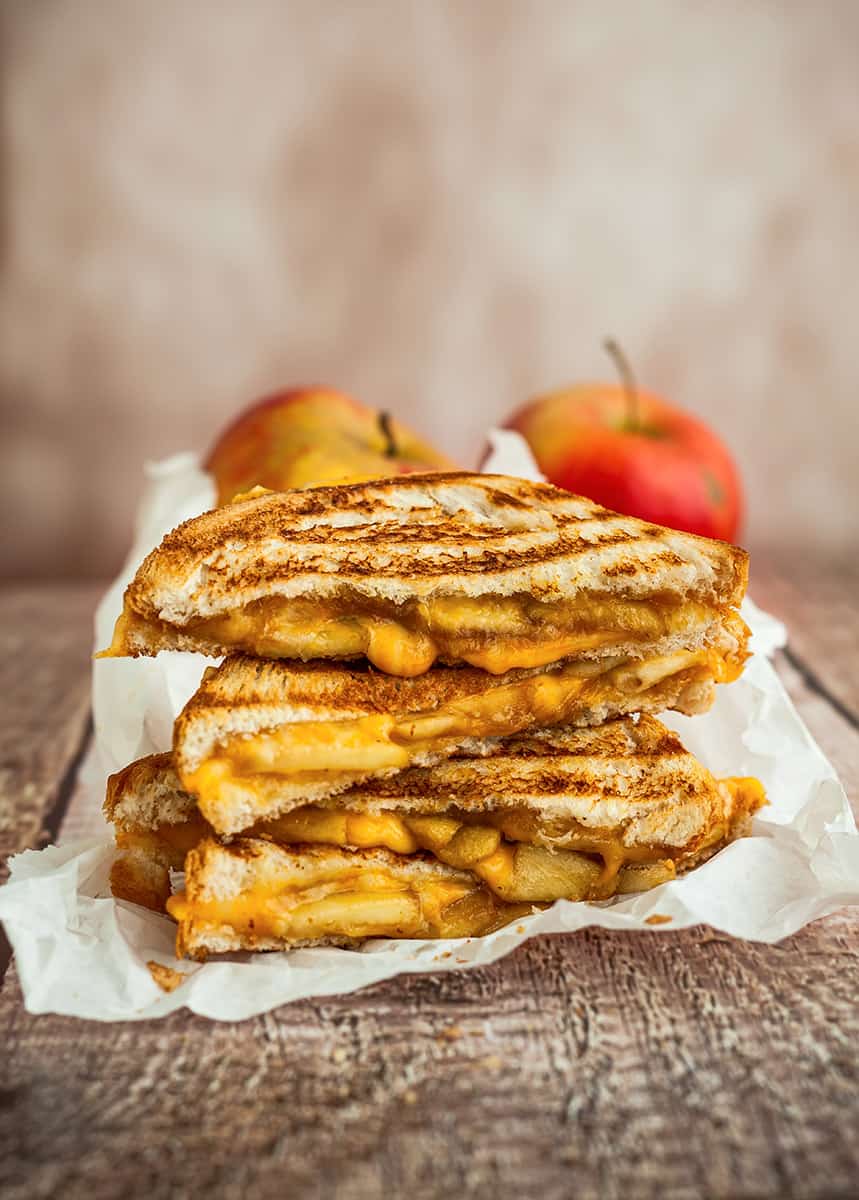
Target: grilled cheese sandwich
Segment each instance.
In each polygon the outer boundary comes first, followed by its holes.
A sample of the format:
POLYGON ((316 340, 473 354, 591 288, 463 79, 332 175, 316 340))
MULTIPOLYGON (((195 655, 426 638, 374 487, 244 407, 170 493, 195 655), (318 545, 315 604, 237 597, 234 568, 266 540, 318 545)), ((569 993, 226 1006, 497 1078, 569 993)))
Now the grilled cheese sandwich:
POLYGON ((756 780, 716 780, 652 717, 611 721, 595 729, 547 731, 501 743, 485 758, 455 758, 433 769, 415 768, 359 785, 320 804, 301 804, 276 819, 257 822, 237 841, 223 847, 188 793, 182 791, 169 759, 145 760, 112 781, 105 810, 116 825, 120 854, 112 883, 117 894, 142 902, 153 892, 153 871, 161 870, 161 888, 153 906, 166 908, 183 926, 182 945, 201 947, 187 929, 230 927, 241 945, 305 938, 311 920, 324 924, 324 935, 352 939, 364 936, 451 936, 449 916, 426 922, 426 905, 420 895, 380 904, 372 933, 364 933, 368 893, 390 898, 392 885, 365 871, 363 855, 388 855, 393 863, 416 863, 462 873, 470 903, 457 909, 459 936, 473 936, 509 916, 508 906, 546 905, 557 899, 596 900, 653 887, 690 868, 745 831, 751 815, 766 800, 756 780), (301 895, 276 887, 270 896, 259 879, 235 898, 238 908, 228 910, 201 899, 196 878, 208 862, 231 863, 230 855, 262 846, 273 846, 286 858, 267 857, 269 864, 303 862, 301 895), (185 858, 186 894, 169 900, 169 873, 185 858), (310 909, 305 906, 335 894, 361 897, 310 909), (162 799, 158 804, 146 800, 147 772, 162 799), (360 918, 346 919, 353 903, 360 918), (391 915, 384 931, 381 912, 391 915), (474 909, 472 926, 464 917, 474 909))
POLYGON ((737 633, 736 610, 745 589, 748 559, 740 549, 617 515, 553 487, 505 477, 452 473, 255 496, 180 525, 147 559, 129 586, 108 655, 151 654, 163 649, 192 649, 215 655, 239 651, 263 658, 368 660, 381 671, 410 678, 428 671, 434 663, 469 664, 494 674, 545 666, 562 659, 588 659, 624 655, 643 657, 718 640, 730 626, 737 633))
POLYGON ((174 738, 177 767, 184 787, 198 796, 202 813, 220 834, 236 834, 262 818, 275 816, 300 803, 338 793, 362 779, 442 760, 466 746, 473 754, 488 748, 499 738, 550 725, 595 723, 607 716, 673 707, 689 712, 708 706, 714 682, 737 677, 742 661, 732 648, 700 647, 645 659, 621 658, 574 663, 494 677, 474 669, 439 669, 413 680, 397 680, 353 668, 307 665, 263 664, 254 659, 232 658, 208 675, 177 721, 174 738))
POLYGON ((105 809, 116 828, 117 856, 110 881, 116 895, 170 913, 178 923, 177 950, 196 958, 218 951, 330 943, 354 946, 369 937, 430 938, 483 935, 556 900, 597 901, 657 886, 692 868, 742 833, 766 797, 755 779, 715 780, 650 713, 669 708, 691 714, 710 707, 716 684, 736 679, 745 661, 748 632, 738 613, 747 578, 747 555, 734 547, 625 518, 548 485, 456 472, 294 492, 252 494, 180 526, 145 560, 128 589, 108 655, 153 654, 169 648, 229 656, 207 674, 175 724, 172 754, 139 761, 110 779, 105 809))

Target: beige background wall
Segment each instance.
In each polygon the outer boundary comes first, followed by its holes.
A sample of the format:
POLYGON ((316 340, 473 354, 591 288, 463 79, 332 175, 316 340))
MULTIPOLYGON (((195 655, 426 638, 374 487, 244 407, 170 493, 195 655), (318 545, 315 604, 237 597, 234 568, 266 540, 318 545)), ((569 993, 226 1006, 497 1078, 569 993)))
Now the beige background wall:
POLYGON ((0 486, 5 574, 102 573, 114 567, 126 544, 143 458, 207 444, 220 422, 253 395, 281 384, 325 379, 409 417, 457 456, 473 456, 486 426, 535 390, 607 372, 599 342, 610 331, 623 342, 642 379, 712 420, 738 454, 749 484, 751 545, 802 538, 839 553, 855 553, 859 539, 859 7, 855 0, 470 0, 155 2, 151 0, 7 0, 2 5, 2 293, 0 486))

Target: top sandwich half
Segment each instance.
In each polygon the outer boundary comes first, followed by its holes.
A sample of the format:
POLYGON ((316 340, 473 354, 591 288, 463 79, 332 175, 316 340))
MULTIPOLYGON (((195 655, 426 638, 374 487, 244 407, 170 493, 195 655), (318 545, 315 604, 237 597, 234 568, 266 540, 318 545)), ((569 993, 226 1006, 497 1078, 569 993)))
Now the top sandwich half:
POLYGON ((425 673, 437 660, 449 665, 469 664, 495 674, 567 660, 629 655, 639 658, 708 645, 743 654, 746 632, 736 613, 747 583, 747 554, 741 549, 610 512, 591 501, 547 485, 509 477, 459 473, 403 476, 365 483, 258 495, 204 514, 179 526, 146 558, 129 587, 107 656, 150 655, 169 649, 194 650, 215 656, 238 651, 264 658, 367 660, 385 673, 408 677, 425 673))

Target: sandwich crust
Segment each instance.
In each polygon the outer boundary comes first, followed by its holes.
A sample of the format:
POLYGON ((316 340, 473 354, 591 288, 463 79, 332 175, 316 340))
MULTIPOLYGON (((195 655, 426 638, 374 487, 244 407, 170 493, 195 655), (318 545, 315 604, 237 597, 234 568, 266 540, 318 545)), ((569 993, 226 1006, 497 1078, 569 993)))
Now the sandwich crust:
POLYGON ((196 799, 182 788, 173 764, 173 753, 163 753, 140 758, 109 777, 103 807, 105 818, 114 825, 118 852, 109 875, 113 896, 162 912, 171 893, 170 872, 182 870, 186 853, 209 829, 198 813, 196 799))
POLYGON ((108 778, 103 811, 106 820, 120 828, 153 829, 160 825, 181 823, 189 819, 196 811, 196 801, 182 787, 175 769, 172 751, 147 756, 133 762, 108 778))

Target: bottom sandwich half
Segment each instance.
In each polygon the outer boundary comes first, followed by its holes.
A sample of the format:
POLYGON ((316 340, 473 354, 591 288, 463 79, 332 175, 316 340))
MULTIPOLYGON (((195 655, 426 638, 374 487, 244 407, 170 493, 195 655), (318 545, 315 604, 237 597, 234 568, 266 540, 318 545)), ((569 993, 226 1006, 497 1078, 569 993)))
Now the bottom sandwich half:
POLYGON ((748 829, 752 814, 766 801, 760 784, 752 779, 715 779, 659 721, 645 715, 583 729, 556 728, 498 743, 483 757, 461 757, 367 781, 327 800, 303 803, 298 800, 276 818, 256 823, 228 841, 217 836, 199 812, 195 797, 182 789, 168 754, 142 759, 111 778, 105 808, 116 829, 118 852, 111 879, 114 895, 169 913, 178 923, 177 952, 196 958, 223 951, 276 949, 315 944, 353 945, 373 937, 438 938, 483 935, 559 899, 593 901, 651 888, 695 867, 748 829))

